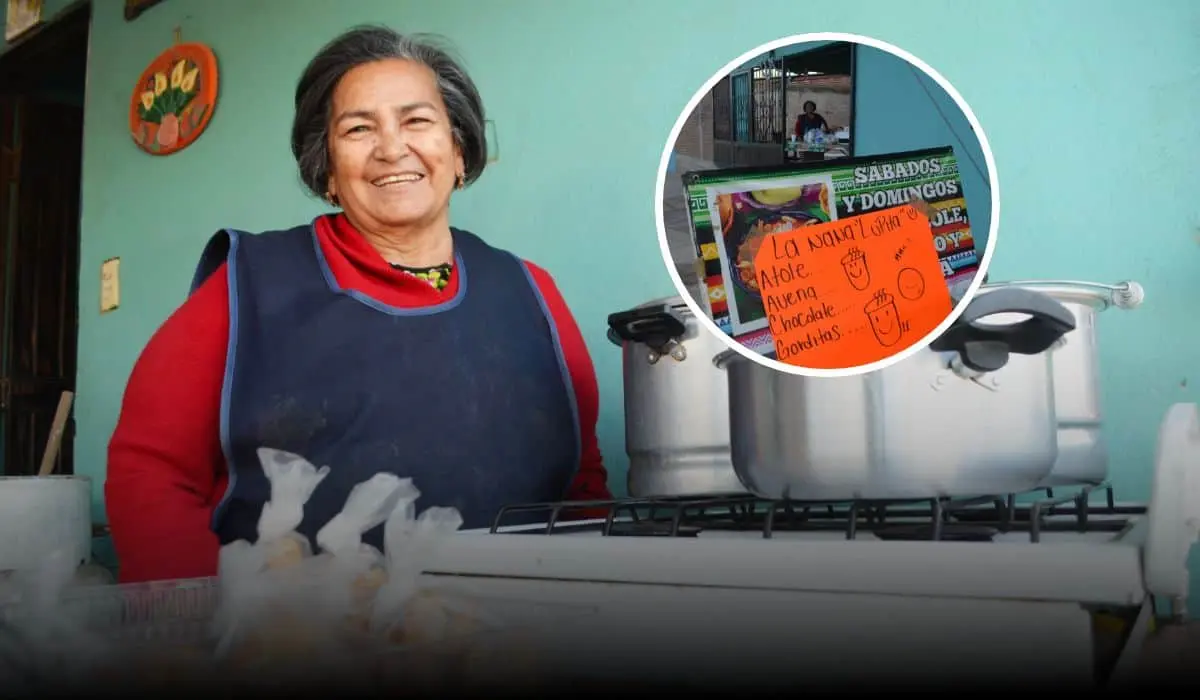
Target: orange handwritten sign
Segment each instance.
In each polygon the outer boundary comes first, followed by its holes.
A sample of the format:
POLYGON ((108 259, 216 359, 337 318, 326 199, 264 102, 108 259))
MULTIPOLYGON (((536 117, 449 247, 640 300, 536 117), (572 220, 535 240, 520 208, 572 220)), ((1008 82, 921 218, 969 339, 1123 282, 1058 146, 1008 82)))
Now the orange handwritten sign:
POLYGON ((831 222, 801 227, 767 236, 755 258, 755 268, 779 362, 815 369, 840 369, 870 364, 892 356, 913 345, 935 329, 954 309, 935 247, 929 220, 915 207, 906 205, 831 222))

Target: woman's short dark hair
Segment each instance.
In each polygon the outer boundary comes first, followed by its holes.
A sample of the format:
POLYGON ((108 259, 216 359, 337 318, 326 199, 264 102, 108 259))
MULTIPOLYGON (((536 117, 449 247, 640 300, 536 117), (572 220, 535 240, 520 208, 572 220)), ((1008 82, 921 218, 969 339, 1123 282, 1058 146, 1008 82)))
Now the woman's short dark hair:
POLYGON ((453 137, 464 159, 466 184, 473 182, 482 174, 487 162, 485 114, 480 95, 473 81, 438 38, 430 35, 404 35, 382 26, 365 26, 351 29, 324 46, 310 62, 299 79, 295 93, 295 111, 290 144, 303 182, 317 197, 324 197, 328 187, 330 160, 328 146, 333 92, 347 72, 358 66, 380 60, 397 59, 414 61, 431 69, 449 115, 453 137))
POLYGON ((808 100, 803 103, 802 108, 803 109, 804 109, 811 105, 815 111, 817 106, 816 105, 814 101, 808 100))

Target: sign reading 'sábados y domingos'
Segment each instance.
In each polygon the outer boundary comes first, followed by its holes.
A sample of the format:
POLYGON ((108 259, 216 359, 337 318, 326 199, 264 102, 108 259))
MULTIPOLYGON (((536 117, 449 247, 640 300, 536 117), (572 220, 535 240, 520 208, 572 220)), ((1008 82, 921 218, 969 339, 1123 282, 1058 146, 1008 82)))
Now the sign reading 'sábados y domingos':
POLYGON ((926 214, 910 204, 824 223, 777 232, 765 238, 754 259, 754 268, 778 362, 815 369, 840 369, 873 364, 905 350, 936 329, 952 311, 953 304, 932 238, 931 226, 926 214))

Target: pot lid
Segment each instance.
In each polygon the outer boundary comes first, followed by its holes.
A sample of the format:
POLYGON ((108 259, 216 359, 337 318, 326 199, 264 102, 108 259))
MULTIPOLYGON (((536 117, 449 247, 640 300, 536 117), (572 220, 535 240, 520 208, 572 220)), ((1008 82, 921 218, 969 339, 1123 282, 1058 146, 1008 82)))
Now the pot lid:
MULTIPOLYGON (((668 309, 681 317, 684 323, 689 326, 694 324, 695 316, 685 302, 681 296, 659 298, 645 302, 634 307, 630 311, 649 309, 660 310, 664 308, 668 309)), ((623 342, 611 327, 606 334, 609 341, 616 346, 622 346, 623 342)))

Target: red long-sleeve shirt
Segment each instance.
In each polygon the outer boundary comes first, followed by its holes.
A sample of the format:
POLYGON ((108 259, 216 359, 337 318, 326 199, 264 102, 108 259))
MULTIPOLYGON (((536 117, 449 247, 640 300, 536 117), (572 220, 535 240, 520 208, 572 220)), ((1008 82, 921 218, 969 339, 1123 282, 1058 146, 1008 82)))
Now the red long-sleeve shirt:
MULTIPOLYGON (((229 286, 223 265, 163 323, 147 344, 129 377, 118 422, 109 445, 105 496, 108 519, 123 582, 216 575, 219 543, 210 526, 213 509, 226 491, 227 471, 219 440, 220 402, 229 333, 229 286)), ((341 215, 319 218, 316 229, 321 247, 339 286, 361 292, 389 305, 411 308, 435 304, 458 292, 458 274, 452 271, 448 285, 440 291, 421 280, 394 270, 341 215)), ((596 435, 598 415, 598 386, 591 358, 575 320, 551 276, 539 266, 526 262, 555 322, 577 401, 582 441, 582 460, 567 497, 578 500, 611 498, 596 435)))

